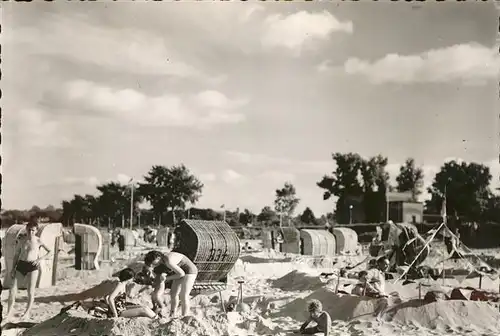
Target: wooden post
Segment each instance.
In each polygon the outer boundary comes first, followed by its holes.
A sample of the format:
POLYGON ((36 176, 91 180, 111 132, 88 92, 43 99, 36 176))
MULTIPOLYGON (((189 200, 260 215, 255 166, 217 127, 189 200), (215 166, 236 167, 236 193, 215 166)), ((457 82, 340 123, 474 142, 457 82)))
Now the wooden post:
POLYGON ((479 276, 479 289, 482 289, 482 280, 483 276, 481 273, 479 276))
POLYGON ((55 241, 54 252, 52 270, 52 286, 55 286, 57 281, 57 273, 58 259, 60 251, 62 236, 58 236, 55 241))
POLYGON ((226 310, 225 303, 223 299, 222 292, 220 291, 219 290, 219 294, 221 302, 222 309, 224 313, 225 314, 226 314, 226 310))
POLYGON ((444 286, 445 283, 445 268, 444 259, 442 263, 443 268, 442 275, 442 282, 444 286))
POLYGON ((421 291, 422 287, 422 285, 419 281, 418 289, 419 301, 422 297, 422 289, 421 291))
POLYGON ((238 281, 239 287, 239 296, 238 294, 239 303, 243 303, 243 285, 244 281, 240 281, 242 280, 238 281))

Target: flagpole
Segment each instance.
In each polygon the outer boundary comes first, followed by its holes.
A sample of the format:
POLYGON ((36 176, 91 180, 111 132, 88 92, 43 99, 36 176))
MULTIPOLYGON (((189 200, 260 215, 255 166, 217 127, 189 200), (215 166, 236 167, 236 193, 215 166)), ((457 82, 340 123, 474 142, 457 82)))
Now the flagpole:
POLYGON ((388 224, 389 220, 389 201, 388 192, 386 192, 386 221, 388 224))
POLYGON ((132 231, 133 227, 133 217, 134 203, 133 198, 134 200, 134 191, 133 178, 131 178, 129 182, 131 187, 131 195, 130 212, 130 228, 132 231))
MULTIPOLYGON (((448 228, 447 225, 447 184, 445 184, 444 191, 444 197, 443 204, 442 206, 444 231, 443 238, 446 239, 447 233, 446 229, 448 228)), ((442 280, 443 286, 445 283, 445 265, 444 263, 445 259, 443 259, 442 264, 443 269, 442 274, 442 280)))

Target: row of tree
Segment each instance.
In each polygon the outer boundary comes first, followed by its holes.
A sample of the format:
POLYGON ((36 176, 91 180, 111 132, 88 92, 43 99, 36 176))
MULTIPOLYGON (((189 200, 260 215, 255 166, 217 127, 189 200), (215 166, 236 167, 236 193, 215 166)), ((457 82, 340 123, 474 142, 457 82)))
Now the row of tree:
MULTIPOLYGON (((130 215, 132 209, 134 223, 161 225, 173 223, 180 219, 185 218, 212 220, 225 218, 231 225, 276 225, 282 223, 300 225, 323 225, 334 222, 347 224, 350 216, 349 207, 355 201, 362 207, 367 222, 379 222, 384 220, 387 193, 392 191, 409 192, 415 202, 422 193, 424 176, 422 168, 416 166, 414 159, 409 159, 400 168, 396 181, 396 186, 391 186, 389 174, 386 170, 388 159, 380 155, 366 159, 355 153, 333 153, 332 158, 335 163, 335 170, 321 179, 316 185, 324 191, 323 199, 337 198, 334 212, 317 218, 308 206, 300 216, 294 217, 295 210, 300 202, 295 187, 287 181, 282 188, 275 191, 274 209, 266 205, 257 216, 247 209, 243 211, 216 211, 212 209, 201 209, 193 207, 202 195, 204 184, 183 165, 169 167, 163 166, 153 166, 144 177, 144 182, 138 183, 132 180, 127 184, 112 182, 97 185, 97 195, 74 195, 72 199, 63 201, 61 210, 50 206, 45 209, 34 207, 27 211, 12 210, 2 211, 3 226, 18 222, 22 222, 31 216, 44 217, 67 224, 78 222, 111 227, 129 225, 130 215), (138 209, 145 200, 151 205, 150 209, 138 209)), ((463 217, 472 221, 498 221, 500 217, 500 198, 492 193, 490 186, 492 177, 488 167, 480 164, 451 161, 444 164, 435 176, 432 184, 427 190, 431 197, 425 204, 426 213, 439 214, 446 194, 448 213, 463 217)))
MULTIPOLYGON (((396 178, 396 186, 392 186, 389 181, 390 177, 386 170, 388 159, 379 155, 366 159, 355 153, 334 153, 332 157, 336 164, 336 169, 330 174, 323 177, 317 184, 324 192, 323 198, 326 200, 333 196, 337 197, 335 213, 336 220, 341 223, 347 223, 349 215, 349 207, 355 200, 359 202, 363 208, 367 222, 379 222, 384 220, 385 208, 387 193, 392 191, 409 192, 415 202, 422 193, 424 176, 423 168, 415 166, 415 161, 410 158, 400 168, 399 174, 396 178)), ((500 197, 492 193, 491 186, 492 176, 488 167, 482 164, 452 161, 443 164, 427 190, 431 198, 425 202, 425 214, 440 214, 445 196, 447 213, 462 218, 467 221, 500 221, 500 197)))

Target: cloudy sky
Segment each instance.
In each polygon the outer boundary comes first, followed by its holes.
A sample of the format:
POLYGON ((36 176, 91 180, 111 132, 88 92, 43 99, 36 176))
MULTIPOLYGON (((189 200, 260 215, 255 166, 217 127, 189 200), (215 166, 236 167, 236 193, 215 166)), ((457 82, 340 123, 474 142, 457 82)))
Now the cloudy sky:
POLYGON ((452 157, 489 164, 498 180, 498 86, 496 82, 500 63, 494 47, 499 16, 491 3, 434 3, 414 5, 405 3, 295 3, 206 3, 79 3, 3 4, 2 60, 3 72, 3 208, 55 205, 77 193, 93 193, 97 183, 113 180, 127 181, 130 176, 140 179, 152 165, 172 165, 183 163, 206 184, 198 206, 259 209, 273 202, 275 190, 287 180, 293 182, 302 201, 298 211, 309 205, 317 215, 332 210, 332 202, 322 201, 322 191, 314 184, 334 168, 331 152, 357 152, 366 157, 380 153, 389 157, 391 173, 395 179, 399 164, 411 156, 425 169, 427 184, 444 161, 452 157))

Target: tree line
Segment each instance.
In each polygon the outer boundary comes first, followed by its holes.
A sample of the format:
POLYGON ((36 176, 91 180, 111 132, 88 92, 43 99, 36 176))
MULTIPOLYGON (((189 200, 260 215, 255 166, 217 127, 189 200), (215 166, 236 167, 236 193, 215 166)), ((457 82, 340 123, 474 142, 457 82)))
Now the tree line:
MULTIPOLYGON (((131 181, 127 184, 116 182, 103 183, 96 187, 97 194, 75 195, 71 199, 63 201, 60 208, 50 206, 44 209, 35 206, 28 210, 2 210, 2 226, 23 222, 34 216, 69 225, 73 223, 85 223, 98 226, 113 227, 130 226, 130 214, 132 209, 133 225, 171 225, 181 219, 225 220, 232 226, 247 225, 261 226, 284 225, 325 225, 333 223, 347 223, 349 219, 349 208, 353 203, 364 210, 366 221, 374 223, 383 221, 387 194, 394 191, 410 193, 413 200, 417 201, 423 190, 424 173, 422 167, 417 167, 414 160, 410 158, 400 167, 395 186, 390 185, 390 177, 386 169, 389 160, 381 155, 366 159, 356 153, 333 153, 332 157, 336 168, 317 182, 317 186, 322 190, 325 202, 335 196, 336 201, 332 206, 333 211, 317 218, 309 207, 295 217, 295 210, 301 201, 292 183, 286 181, 282 188, 275 190, 274 206, 265 206, 258 215, 248 210, 227 211, 222 204, 220 209, 203 209, 194 207, 202 195, 204 184, 184 165, 168 166, 154 165, 146 174, 142 182, 131 181), (145 200, 150 204, 150 209, 138 209, 145 200)), ((498 221, 500 217, 500 197, 493 194, 490 186, 492 177, 488 167, 482 164, 450 161, 443 164, 427 190, 431 198, 425 202, 425 213, 439 215, 446 194, 447 213, 471 221, 498 221)))

